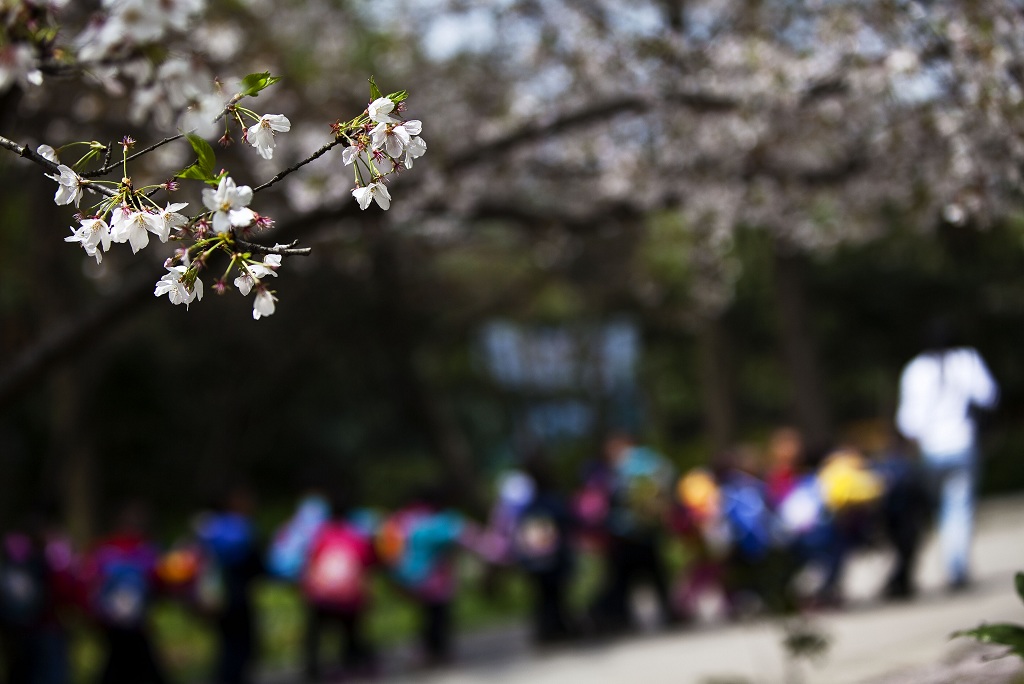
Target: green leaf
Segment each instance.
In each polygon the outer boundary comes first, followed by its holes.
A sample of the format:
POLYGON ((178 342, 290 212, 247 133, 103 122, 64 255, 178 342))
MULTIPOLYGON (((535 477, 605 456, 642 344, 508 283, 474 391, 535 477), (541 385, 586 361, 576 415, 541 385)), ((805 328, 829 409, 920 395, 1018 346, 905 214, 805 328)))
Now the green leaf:
POLYGON ((967 637, 975 639, 980 642, 1004 645, 1010 647, 1010 652, 1024 658, 1024 626, 1007 623, 998 623, 994 624, 984 624, 974 629, 958 631, 952 634, 950 638, 967 637))
POLYGON ((214 150, 210 144, 203 138, 197 135, 190 133, 185 136, 197 155, 197 163, 201 170, 205 171, 207 176, 211 176, 216 164, 216 158, 214 150))
POLYGON ((190 133, 185 136, 196 154, 197 160, 175 176, 179 178, 200 180, 206 182, 214 178, 214 170, 216 162, 215 153, 211 145, 204 139, 199 136, 190 133))
POLYGON ((382 97, 382 93, 375 82, 373 76, 368 79, 370 86, 370 96, 371 102, 381 97, 382 97))
POLYGON ((242 94, 246 96, 257 97, 259 92, 268 87, 278 82, 281 77, 272 76, 268 70, 267 72, 249 74, 242 79, 242 94))
POLYGON ((1017 572, 1015 576, 1015 584, 1016 592, 1023 602, 1024 600, 1024 572, 1017 572))
POLYGON ((403 90, 391 93, 387 96, 393 103, 397 104, 407 99, 409 95, 407 90, 403 90))
POLYGON ((192 179, 204 181, 208 181, 210 178, 210 174, 202 170, 196 163, 180 171, 175 177, 185 179, 192 179))

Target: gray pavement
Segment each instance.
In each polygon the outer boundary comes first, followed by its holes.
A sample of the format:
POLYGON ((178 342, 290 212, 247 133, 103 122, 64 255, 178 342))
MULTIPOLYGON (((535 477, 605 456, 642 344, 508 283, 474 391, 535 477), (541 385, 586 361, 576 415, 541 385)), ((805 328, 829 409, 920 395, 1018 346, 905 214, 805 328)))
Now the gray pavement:
POLYGON ((939 556, 934 539, 928 541, 919 566, 920 597, 909 603, 882 603, 875 600, 891 560, 883 553, 870 553, 854 558, 846 576, 847 608, 814 616, 814 626, 830 638, 829 652, 819 663, 788 663, 780 643, 784 632, 778 621, 757 620, 742 624, 706 623, 683 631, 657 632, 598 645, 539 654, 530 649, 524 628, 498 629, 459 637, 459 666, 448 671, 402 674, 404 655, 397 653, 395 682, 490 682, 535 684, 585 682, 592 684, 619 682, 721 684, 857 684, 940 684, 970 682, 997 684, 1024 684, 1024 667, 1017 658, 990 659, 998 650, 965 639, 949 640, 950 632, 988 622, 1008 621, 1024 623, 1024 608, 1012 590, 1013 573, 1024 568, 1024 496, 988 500, 980 506, 974 556, 974 586, 964 594, 946 595, 939 556))

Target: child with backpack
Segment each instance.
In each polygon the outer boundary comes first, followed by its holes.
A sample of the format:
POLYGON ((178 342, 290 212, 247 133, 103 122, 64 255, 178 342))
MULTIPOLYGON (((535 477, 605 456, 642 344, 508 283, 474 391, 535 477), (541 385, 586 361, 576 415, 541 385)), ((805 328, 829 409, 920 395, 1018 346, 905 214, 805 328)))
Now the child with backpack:
POLYGON ((649 448, 638 446, 631 435, 623 432, 609 434, 604 445, 604 455, 610 472, 607 515, 605 522, 608 538, 606 554, 606 586, 596 607, 597 627, 607 630, 621 630, 630 626, 632 619, 629 601, 632 590, 640 581, 647 580, 655 591, 663 623, 670 624, 678 620, 677 613, 670 599, 667 574, 662 556, 662 539, 670 508, 671 499, 672 467, 662 456, 649 448))
POLYGON ((147 512, 142 504, 134 502, 125 506, 118 515, 115 531, 97 544, 87 558, 84 571, 84 580, 90 612, 104 635, 106 653, 99 680, 99 684, 164 684, 167 680, 152 643, 148 621, 149 610, 156 588, 156 567, 159 556, 157 548, 145 535, 147 512))
POLYGON ((473 532, 461 514, 447 508, 444 504, 444 494, 438 488, 424 491, 414 498, 414 503, 390 516, 382 525, 377 538, 378 555, 388 568, 390 577, 401 589, 419 605, 421 613, 420 642, 428 665, 439 665, 450 661, 452 654, 452 633, 451 607, 456 588, 456 571, 453 560, 456 549, 473 532))
POLYGON ((725 583, 727 607, 733 618, 761 608, 784 609, 785 584, 788 576, 778 552, 781 543, 778 534, 778 525, 769 501, 769 492, 765 482, 758 475, 758 454, 752 447, 738 446, 721 451, 714 457, 713 470, 719 493, 719 509, 729 543, 725 563, 725 583))
POLYGON ((571 545, 571 536, 575 526, 567 503, 555 490, 545 464, 538 456, 526 463, 526 473, 534 484, 535 491, 519 512, 514 529, 512 548, 515 561, 526 574, 533 587, 533 637, 537 644, 551 644, 571 638, 573 632, 567 606, 568 588, 574 564, 574 554, 571 545))
POLYGON ((681 619, 689 620, 699 617, 702 599, 706 596, 726 597, 726 560, 732 545, 731 531, 722 511, 722 493, 713 474, 707 468, 699 467, 685 472, 677 482, 674 501, 671 509, 669 527, 684 547, 689 561, 678 579, 674 594, 675 603, 681 619))
POLYGON ((251 518, 253 503, 248 488, 238 486, 229 490, 217 509, 200 517, 195 531, 202 550, 202 564, 197 578, 196 597, 202 611, 213 618, 218 636, 218 644, 215 680, 218 684, 247 684, 251 679, 251 667, 256 658, 257 646, 255 611, 251 594, 253 582, 262 572, 261 552, 251 518))
POLYGON ((321 636, 325 629, 337 627, 342 632, 344 639, 340 660, 343 668, 350 673, 367 674, 372 671, 374 660, 372 649, 366 639, 364 628, 365 618, 370 599, 369 570, 375 561, 371 539, 362 528, 347 519, 348 510, 341 497, 336 497, 331 518, 319 526, 308 547, 308 554, 300 580, 301 591, 308 607, 307 629, 305 643, 305 671, 308 682, 319 681, 321 676, 320 657, 321 636))

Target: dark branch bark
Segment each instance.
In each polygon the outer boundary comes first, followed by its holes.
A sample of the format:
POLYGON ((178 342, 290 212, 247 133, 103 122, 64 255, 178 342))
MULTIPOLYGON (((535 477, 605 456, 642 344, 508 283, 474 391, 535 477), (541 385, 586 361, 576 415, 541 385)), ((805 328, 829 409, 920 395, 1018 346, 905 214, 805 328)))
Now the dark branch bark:
POLYGON ((349 144, 342 138, 336 138, 323 146, 311 155, 299 162, 283 170, 266 182, 252 189, 254 194, 270 187, 297 170, 303 166, 317 159, 325 154, 331 149, 339 145, 347 146, 349 144))
MULTIPOLYGON (((22 146, 3 136, 0 136, 0 148, 7 149, 53 173, 60 174, 59 167, 60 165, 45 158, 27 146, 22 146)), ((103 185, 87 184, 84 180, 81 184, 82 188, 91 192, 105 195, 109 197, 115 195, 114 191, 103 185)))
POLYGON ((702 93, 689 93, 681 92, 668 94, 659 99, 625 96, 587 105, 547 122, 534 122, 491 141, 482 143, 449 158, 445 166, 448 171, 478 164, 496 155, 509 152, 521 145, 549 136, 560 134, 572 129, 604 121, 621 114, 646 112, 664 102, 682 106, 701 113, 713 113, 733 110, 739 107, 739 102, 733 99, 702 93))

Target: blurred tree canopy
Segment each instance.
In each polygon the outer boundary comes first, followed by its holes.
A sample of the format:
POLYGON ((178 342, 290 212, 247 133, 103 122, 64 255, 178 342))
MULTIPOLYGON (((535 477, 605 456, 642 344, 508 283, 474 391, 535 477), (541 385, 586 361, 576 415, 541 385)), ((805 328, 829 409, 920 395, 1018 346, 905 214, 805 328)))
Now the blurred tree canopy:
MULTIPOLYGON (((326 159, 290 177, 259 211, 277 219, 270 240, 299 240, 315 249, 308 259, 289 259, 277 315, 256 323, 236 298, 211 298, 187 312, 150 296, 162 256, 137 264, 113 255, 99 267, 61 241, 70 216, 50 200, 54 184, 10 154, 0 160, 0 469, 0 519, 9 523, 40 498, 61 501, 82 538, 92 533, 105 506, 137 492, 154 500, 167 521, 178 520, 232 477, 246 478, 272 506, 284 506, 303 483, 325 479, 357 483, 367 501, 391 506, 416 485, 442 476, 479 509, 492 470, 509 459, 514 418, 521 399, 495 385, 480 360, 479 330, 495 318, 539 327, 627 318, 641 330, 643 354, 639 375, 646 435, 683 466, 736 439, 757 439, 774 424, 795 423, 815 442, 832 442, 858 421, 891 417, 900 366, 918 350, 923 322, 939 311, 956 315, 966 340, 980 347, 1006 393, 993 424, 989 473, 1011 473, 1013 451, 1024 439, 1014 421, 1024 402, 1024 373, 1015 351, 1024 340, 1023 227, 1019 201, 1024 53, 1024 16, 1010 0, 925 3, 884 0, 795 3, 782 0, 604 1, 227 0, 208 3, 206 17, 185 40, 143 53, 120 55, 121 70, 10 88, 0 96, 0 134, 24 142, 57 144, 83 136, 105 141, 131 134, 146 144, 175 129, 177 112, 220 79, 266 69, 284 78, 258 105, 289 116, 298 145, 280 145, 274 161, 248 160, 239 181, 258 183, 326 139, 339 113, 364 108, 368 75, 383 86, 409 84, 411 109, 423 122, 431 153, 392 186, 391 210, 359 212, 341 161, 326 159), (187 63, 178 80, 158 78, 162 64, 187 63)), ((169 148, 147 170, 158 178, 189 161, 169 148)), ((75 3, 62 10, 67 24, 84 23, 97 3, 75 3)), ((558 447, 567 465, 591 454, 586 443, 558 447)), ((237 147, 217 152, 240 166, 237 147)))

